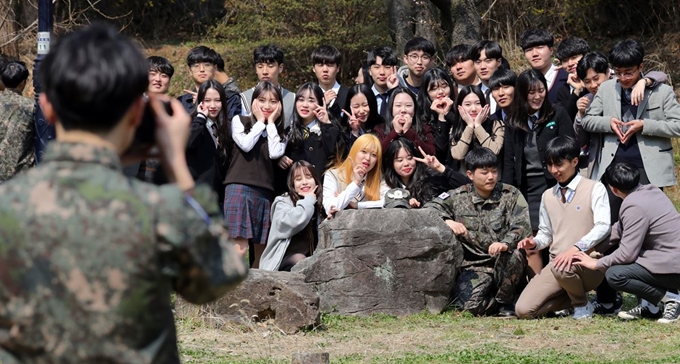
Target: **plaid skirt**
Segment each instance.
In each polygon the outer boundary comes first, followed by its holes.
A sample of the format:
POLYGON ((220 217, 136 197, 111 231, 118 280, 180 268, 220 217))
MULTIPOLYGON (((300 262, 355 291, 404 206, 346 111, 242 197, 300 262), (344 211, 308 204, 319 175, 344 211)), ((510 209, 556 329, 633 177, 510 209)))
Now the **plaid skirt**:
POLYGON ((225 187, 224 212, 227 227, 229 234, 232 238, 244 238, 249 240, 256 244, 266 244, 270 227, 270 210, 272 199, 272 192, 264 189, 238 184, 229 184, 225 187))

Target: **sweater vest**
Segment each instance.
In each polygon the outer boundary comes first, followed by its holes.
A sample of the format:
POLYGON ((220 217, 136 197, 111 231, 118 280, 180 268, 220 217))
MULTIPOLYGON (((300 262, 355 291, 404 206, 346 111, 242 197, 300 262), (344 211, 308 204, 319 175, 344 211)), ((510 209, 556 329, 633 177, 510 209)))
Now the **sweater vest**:
POLYGON ((554 188, 550 188, 543 193, 542 200, 550 219, 550 223, 552 228, 552 242, 550 246, 550 253, 551 259, 575 245, 580 239, 591 231, 594 226, 594 214, 592 210, 592 193, 596 182, 586 178, 581 178, 574 193, 571 201, 564 204, 561 201, 561 193, 553 194, 554 188))
MULTIPOLYGON (((238 184, 261 188, 272 191, 274 191, 274 165, 269 155, 268 142, 266 137, 260 136, 251 151, 245 152, 238 147, 235 142, 233 143, 230 161, 224 184, 238 184)), ((248 117, 240 116, 241 122, 245 124, 248 117)))

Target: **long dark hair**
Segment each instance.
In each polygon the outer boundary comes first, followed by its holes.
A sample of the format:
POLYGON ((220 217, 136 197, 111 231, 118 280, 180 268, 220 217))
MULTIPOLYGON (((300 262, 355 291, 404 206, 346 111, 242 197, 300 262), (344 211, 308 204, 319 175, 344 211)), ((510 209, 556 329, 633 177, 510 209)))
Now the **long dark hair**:
MULTIPOLYGON (((278 133, 282 139, 285 138, 284 131, 284 111, 281 90, 269 81, 263 81, 256 86, 253 92, 251 102, 257 99, 262 94, 266 92, 272 92, 281 105, 280 114, 275 123, 276 128, 278 133)), ((222 146, 227 152, 231 151, 233 146, 234 142, 229 129, 228 134, 223 131, 220 131, 218 136, 222 146)), ((249 133, 252 127, 257 121, 252 114, 247 117, 241 117, 245 132, 249 133)))
MULTIPOLYGON (((479 98, 481 107, 486 106, 486 99, 480 87, 476 85, 464 86, 460 91, 456 102, 454 114, 455 114, 455 119, 452 130, 452 141, 459 141, 467 125, 460 115, 458 108, 466 97, 471 94, 475 94, 479 98)), ((482 126, 491 136, 493 123, 488 117, 482 124, 482 126)))
POLYGON ((397 87, 391 94, 388 103, 388 120, 384 123, 385 128, 384 129, 386 135, 392 130, 392 122, 394 118, 393 111, 394 101, 397 95, 404 93, 408 95, 412 100, 414 107, 414 113, 411 128, 417 133, 420 138, 425 139, 425 137, 423 134, 423 127, 421 122, 418 117, 418 105, 416 96, 408 88, 402 87, 397 87))
MULTIPOLYGON (((287 129, 286 134, 288 138, 288 145, 294 148, 302 144, 304 140, 304 128, 303 121, 297 110, 296 106, 295 104, 290 126, 287 129)), ((323 103, 323 92, 317 84, 312 82, 307 82, 300 87, 297 92, 295 98, 295 103, 296 104, 299 98, 303 97, 304 93, 308 91, 317 99, 317 103, 320 107, 323 103)))
MULTIPOLYGON (((370 87, 364 84, 357 84, 349 88, 344 109, 345 110, 351 113, 351 107, 350 107, 352 98, 358 94, 362 94, 366 97, 369 107, 369 115, 366 121, 366 131, 371 130, 376 126, 385 122, 378 112, 377 102, 374 94, 370 87)), ((349 122, 342 124, 349 125, 349 122)))
MULTIPOLYGON (((394 161, 403 147, 410 156, 422 158, 422 156, 416 149, 414 143, 403 137, 401 137, 391 142, 384 154, 383 159, 384 179, 386 184, 391 188, 401 188, 403 184, 401 178, 396 172, 394 168, 394 161)), ((429 181, 427 168, 424 164, 416 162, 414 172, 406 188, 410 193, 412 197, 422 203, 429 201, 433 198, 433 187, 429 181)))
POLYGON ((315 193, 316 199, 315 210, 312 218, 306 227, 297 234, 303 236, 306 240, 310 242, 310 253, 313 253, 316 243, 316 230, 315 225, 319 223, 319 218, 325 218, 326 216, 322 203, 323 189, 319 178, 314 167, 309 162, 302 160, 296 162, 290 167, 287 180, 288 195, 295 206, 298 201, 304 198, 297 193, 294 186, 295 176, 298 173, 309 174, 314 180, 317 187, 315 193))
POLYGON ((528 98, 529 92, 537 89, 543 87, 545 91, 545 96, 544 101, 539 111, 539 117, 535 124, 542 124, 553 117, 555 111, 548 98, 548 89, 546 80, 542 73, 532 69, 530 69, 523 72, 519 75, 515 86, 514 97, 513 101, 510 107, 510 111, 507 117, 508 124, 513 127, 528 131, 529 129, 528 120, 531 114, 529 107, 528 98))
POLYGON ((443 82, 449 86, 450 90, 449 96, 452 100, 456 100, 456 92, 457 88, 447 72, 440 68, 431 68, 423 76, 418 98, 417 114, 421 123, 428 123, 433 127, 436 125, 438 116, 433 113, 431 109, 432 101, 429 96, 429 90, 443 82))
MULTIPOLYGON (((227 141, 231 139, 231 122, 228 118, 228 106, 225 91, 222 85, 213 79, 211 79, 202 83, 198 90, 196 98, 196 105, 200 104, 203 101, 208 90, 213 89, 217 91, 219 95, 222 107, 215 121, 217 127, 218 139, 220 145, 224 145, 227 141)), ((220 147, 220 154, 228 159, 231 151, 220 147)), ((195 119, 198 114, 198 107, 196 107, 192 114, 192 119, 195 119)))

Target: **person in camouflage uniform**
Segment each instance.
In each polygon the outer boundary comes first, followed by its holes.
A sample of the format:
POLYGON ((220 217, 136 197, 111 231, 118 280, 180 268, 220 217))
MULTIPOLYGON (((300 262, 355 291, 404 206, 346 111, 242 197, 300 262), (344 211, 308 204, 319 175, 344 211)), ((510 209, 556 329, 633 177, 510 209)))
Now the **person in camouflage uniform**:
POLYGON ((490 315, 497 313, 502 316, 513 316, 516 293, 525 276, 526 258, 522 250, 517 249, 517 242, 532 234, 527 203, 519 190, 512 186, 497 182, 497 158, 493 152, 485 148, 478 148, 469 152, 465 159, 467 175, 473 182, 440 195, 423 207, 433 210, 442 218, 458 237, 464 248, 464 260, 451 292, 452 306, 479 315, 490 315))
POLYGON ((0 185, 0 360, 3 364, 24 363, 180 363, 171 300, 173 290, 189 302, 201 304, 217 299, 245 278, 247 270, 242 257, 236 255, 222 225, 214 194, 209 186, 195 185, 183 158, 189 131, 190 118, 177 100, 171 100, 173 116, 167 114, 159 96, 150 95, 150 104, 156 116, 156 139, 170 184, 159 187, 126 177, 122 173, 120 156, 129 148, 145 107, 142 95, 147 87, 147 64, 139 49, 115 29, 102 25, 94 25, 65 36, 55 44, 41 65, 39 77, 45 91, 39 98, 46 119, 56 126, 56 140, 50 142, 41 165, 0 185))
POLYGON ((34 142, 35 128, 34 124, 35 102, 31 99, 21 96, 28 77, 28 70, 22 62, 8 62, 0 72, 3 83, 6 87, 0 94, 0 183, 12 178, 16 174, 29 168, 34 165, 34 142))

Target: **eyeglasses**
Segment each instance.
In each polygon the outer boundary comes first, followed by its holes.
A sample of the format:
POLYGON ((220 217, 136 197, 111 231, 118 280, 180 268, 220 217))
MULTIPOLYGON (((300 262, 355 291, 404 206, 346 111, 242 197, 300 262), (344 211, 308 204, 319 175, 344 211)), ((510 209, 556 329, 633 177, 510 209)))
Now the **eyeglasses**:
POLYGON ((624 73, 618 72, 615 69, 614 74, 614 76, 620 79, 628 79, 632 78, 639 69, 639 66, 637 66, 634 71, 624 73))
POLYGON ((417 62, 419 59, 423 61, 424 62, 428 62, 433 58, 427 54, 419 55, 415 53, 413 53, 408 55, 407 54, 408 59, 413 62, 417 62))
POLYGON ((197 70, 198 70, 202 67, 204 70, 208 71, 213 69, 214 67, 214 65, 210 63, 206 62, 198 62, 200 63, 195 63, 190 66, 190 69, 194 71, 197 70))

